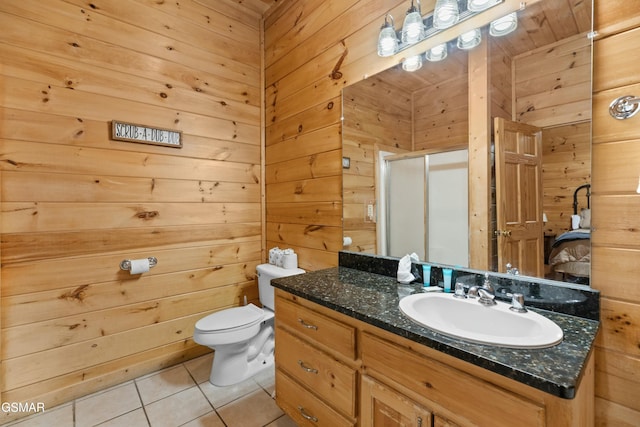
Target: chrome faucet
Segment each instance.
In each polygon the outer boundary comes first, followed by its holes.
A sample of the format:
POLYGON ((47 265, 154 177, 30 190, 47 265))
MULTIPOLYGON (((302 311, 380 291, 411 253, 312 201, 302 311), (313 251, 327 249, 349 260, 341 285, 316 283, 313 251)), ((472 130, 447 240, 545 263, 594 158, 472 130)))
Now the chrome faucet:
POLYGON ((495 290, 489 279, 488 273, 485 273, 485 278, 482 287, 474 286, 470 288, 467 294, 468 298, 474 298, 479 297, 478 301, 483 305, 488 306, 496 305, 495 296, 495 290))

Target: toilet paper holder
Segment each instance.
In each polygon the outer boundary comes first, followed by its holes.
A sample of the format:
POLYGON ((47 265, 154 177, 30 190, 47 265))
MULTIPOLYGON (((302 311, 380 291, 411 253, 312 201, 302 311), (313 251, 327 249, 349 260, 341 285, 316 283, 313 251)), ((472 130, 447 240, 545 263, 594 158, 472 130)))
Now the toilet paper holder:
MULTIPOLYGON (((121 261, 120 266, 121 270, 129 271, 131 268, 131 260, 127 259, 121 261)), ((154 267, 157 263, 157 258, 153 257, 148 257, 149 265, 150 268, 154 267)))

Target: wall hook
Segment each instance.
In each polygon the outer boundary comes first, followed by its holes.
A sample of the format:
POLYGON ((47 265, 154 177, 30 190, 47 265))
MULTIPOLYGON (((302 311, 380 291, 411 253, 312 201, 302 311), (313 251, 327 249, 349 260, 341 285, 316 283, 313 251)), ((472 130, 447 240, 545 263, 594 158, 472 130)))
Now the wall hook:
POLYGON ((619 120, 623 120, 632 117, 637 113, 640 108, 640 98, 628 95, 630 96, 622 96, 617 98, 610 104, 609 108, 609 112, 612 117, 619 120))

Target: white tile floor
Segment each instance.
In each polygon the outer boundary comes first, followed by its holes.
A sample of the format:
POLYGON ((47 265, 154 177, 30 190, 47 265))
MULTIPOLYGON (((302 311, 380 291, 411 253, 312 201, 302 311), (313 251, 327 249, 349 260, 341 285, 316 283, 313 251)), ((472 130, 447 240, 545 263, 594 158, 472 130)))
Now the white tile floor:
POLYGON ((295 423, 276 405, 274 399, 274 370, 268 370, 253 378, 236 385, 227 387, 216 387, 208 382, 213 353, 133 380, 46 411, 42 413, 7 425, 14 427, 87 427, 91 426, 112 427, 136 427, 140 426, 155 427, 201 426, 212 427, 296 427, 295 423))

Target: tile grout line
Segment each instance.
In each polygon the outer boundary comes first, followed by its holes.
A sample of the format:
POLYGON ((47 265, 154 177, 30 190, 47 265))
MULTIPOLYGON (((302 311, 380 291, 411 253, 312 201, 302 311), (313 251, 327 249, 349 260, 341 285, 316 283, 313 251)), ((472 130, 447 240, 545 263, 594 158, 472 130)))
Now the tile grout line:
MULTIPOLYGON (((207 396, 200 387, 200 385, 197 380, 192 373, 188 368, 184 362, 183 361, 182 365, 187 372, 190 377, 193 381, 195 385, 195 386, 205 399, 210 406, 211 406, 212 410, 218 417, 221 420, 225 427, 227 426, 227 425, 222 418, 213 404, 209 399, 207 396)), ((183 425, 193 421, 197 419, 198 418, 194 418, 194 419, 182 424, 183 425)))
POLYGON ((146 406, 142 398, 142 396, 138 386, 137 379, 137 378, 133 380, 138 396, 139 397, 141 406, 146 419, 149 426, 151 426, 151 422, 147 413, 146 406))

